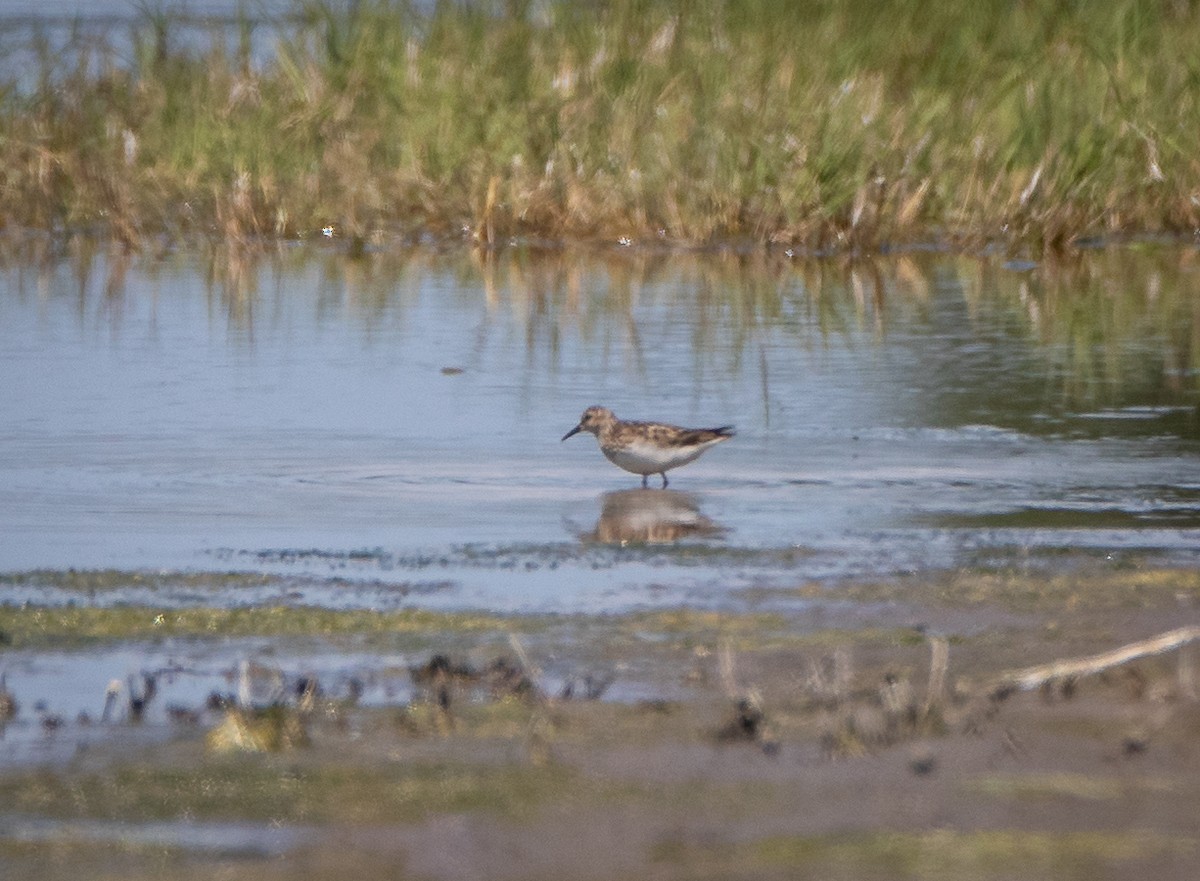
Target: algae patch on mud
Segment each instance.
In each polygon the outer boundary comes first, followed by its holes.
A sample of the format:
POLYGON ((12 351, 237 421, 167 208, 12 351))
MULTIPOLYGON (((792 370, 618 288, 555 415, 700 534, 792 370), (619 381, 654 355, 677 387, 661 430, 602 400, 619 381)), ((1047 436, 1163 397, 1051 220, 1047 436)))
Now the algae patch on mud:
POLYGON ((0 607, 0 633, 7 644, 15 648, 46 646, 78 646, 96 642, 181 637, 300 636, 304 635, 378 637, 393 634, 427 634, 449 632, 523 631, 533 626, 530 620, 473 613, 441 613, 414 609, 392 612, 361 610, 337 611, 307 606, 278 606, 227 608, 200 607, 179 609, 139 606, 100 608, 80 606, 58 607, 0 607))
MULTIPOLYGON (((412 636, 447 634, 536 634, 558 629, 581 640, 595 637, 665 640, 674 645, 710 645, 722 638, 737 646, 760 647, 769 644, 792 644, 818 638, 797 629, 796 622, 783 614, 682 609, 608 616, 554 615, 504 615, 475 611, 445 612, 416 609, 381 611, 366 609, 331 609, 314 606, 266 604, 228 608, 199 605, 180 608, 141 604, 98 606, 82 604, 0 606, 0 643, 14 648, 84 646, 92 643, 187 637, 295 636, 358 637, 370 642, 393 635, 412 636)), ((870 634, 855 633, 854 639, 870 638, 870 634)), ((837 638, 851 637, 848 631, 837 638)))
POLYGON ((137 588, 157 590, 178 587, 217 591, 285 583, 278 576, 252 572, 203 572, 109 569, 72 569, 38 569, 0 574, 0 585, 56 588, 84 593, 92 593, 137 588))
POLYGON ((970 780, 964 785, 971 791, 1002 798, 1023 799, 1042 799, 1063 798, 1099 801, 1123 799, 1134 793, 1166 793, 1179 789, 1179 782, 1161 778, 1140 778, 1131 780, 1087 774, 1060 772, 1033 774, 993 774, 970 780))
POLYGON ((739 855, 765 866, 785 866, 817 873, 824 877, 951 879, 972 878, 1053 877, 1062 881, 1095 879, 1097 872, 1114 863, 1192 850, 1196 842, 1142 831, 1055 833, 1002 829, 959 832, 946 829, 919 833, 885 832, 839 836, 769 838, 740 849, 739 855))
POLYGON ((210 759, 190 768, 152 764, 126 765, 94 773, 42 770, 0 778, 0 801, 17 813, 50 817, 140 822, 175 819, 264 821, 282 823, 361 824, 414 822, 428 815, 483 810, 506 816, 521 815, 545 799, 564 792, 573 775, 561 766, 412 760, 364 763, 272 761, 256 756, 210 759))
POLYGON ((1098 564, 1090 561, 1075 565, 1048 564, 998 570, 966 568, 954 571, 929 573, 880 581, 843 582, 836 585, 806 584, 796 588, 796 594, 811 598, 836 596, 840 600, 861 603, 904 602, 951 608, 990 607, 1025 613, 1032 613, 1083 608, 1091 610, 1134 609, 1200 603, 1200 570, 1192 568, 1147 566, 1125 563, 1098 564))

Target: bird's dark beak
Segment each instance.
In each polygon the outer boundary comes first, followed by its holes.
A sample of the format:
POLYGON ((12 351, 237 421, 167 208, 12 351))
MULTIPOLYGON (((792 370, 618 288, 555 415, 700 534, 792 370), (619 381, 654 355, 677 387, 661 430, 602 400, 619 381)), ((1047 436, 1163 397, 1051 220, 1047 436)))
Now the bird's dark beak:
POLYGON ((582 429, 581 425, 577 425, 576 427, 572 429, 564 435, 560 442, 566 440, 576 434, 579 433, 582 429))

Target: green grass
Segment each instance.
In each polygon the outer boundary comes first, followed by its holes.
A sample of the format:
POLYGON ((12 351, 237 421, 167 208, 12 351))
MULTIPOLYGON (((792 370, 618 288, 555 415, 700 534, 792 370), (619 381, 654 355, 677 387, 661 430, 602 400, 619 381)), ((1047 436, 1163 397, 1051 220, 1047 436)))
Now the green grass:
POLYGON ((45 51, 31 87, 0 83, 0 224, 56 230, 102 229, 133 244, 159 234, 245 239, 313 234, 327 225, 356 240, 417 231, 500 243, 512 236, 705 243, 734 240, 820 250, 879 247, 914 240, 1060 247, 1077 237, 1137 232, 1189 232, 1200 226, 1200 7, 1124 0, 1103 4, 994 0, 968 5, 924 3, 622 0, 606 3, 421 4, 376 0, 352 4, 299 0, 266 61, 250 52, 255 23, 200 43, 175 39, 180 24, 166 13, 147 15, 133 27, 133 55, 82 41, 70 51, 45 51))

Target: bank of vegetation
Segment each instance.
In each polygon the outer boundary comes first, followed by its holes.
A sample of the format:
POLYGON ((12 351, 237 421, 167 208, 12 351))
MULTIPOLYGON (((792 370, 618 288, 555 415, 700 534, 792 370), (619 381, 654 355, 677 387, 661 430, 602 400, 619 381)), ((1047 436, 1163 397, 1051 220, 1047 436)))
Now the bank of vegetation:
POLYGON ((813 252, 884 249, 909 242, 975 247, 992 241, 1039 251, 1087 239, 1139 234, 1192 235, 1200 224, 1200 4, 1183 0, 1088 2, 981 0, 977 3, 660 0, 424 3, 395 0, 298 0, 288 16, 199 26, 150 7, 131 25, 78 29, 63 42, 31 28, 3 35, 9 48, 23 39, 36 65, 4 70, 0 91, 0 223, 10 230, 101 231, 136 245, 162 238, 278 239, 327 233, 364 243, 391 236, 451 237, 501 245, 512 238, 704 245, 730 241, 813 252))

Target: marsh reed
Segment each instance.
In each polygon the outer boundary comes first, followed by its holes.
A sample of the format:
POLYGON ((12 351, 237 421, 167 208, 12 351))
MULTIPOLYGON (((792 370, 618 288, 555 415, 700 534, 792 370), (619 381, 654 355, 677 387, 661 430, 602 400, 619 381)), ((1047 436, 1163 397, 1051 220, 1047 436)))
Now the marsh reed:
POLYGON ((995 242, 1037 253, 1088 238, 1153 233, 1192 235, 1200 226, 1200 6, 1188 0, 1065 4, 1054 0, 985 0, 969 5, 843 0, 839 2, 615 0, 606 3, 528 2, 416 3, 403 0, 300 0, 282 20, 200 25, 145 11, 120 35, 76 32, 61 46, 32 31, 25 36, 38 62, 34 73, 5 71, 0 86, 0 224, 53 231, 98 230, 137 246, 157 237, 255 240, 331 233, 361 244, 391 236, 453 238, 497 244, 516 238, 700 245, 735 242, 817 252, 883 249, 914 242, 970 247, 995 242))

